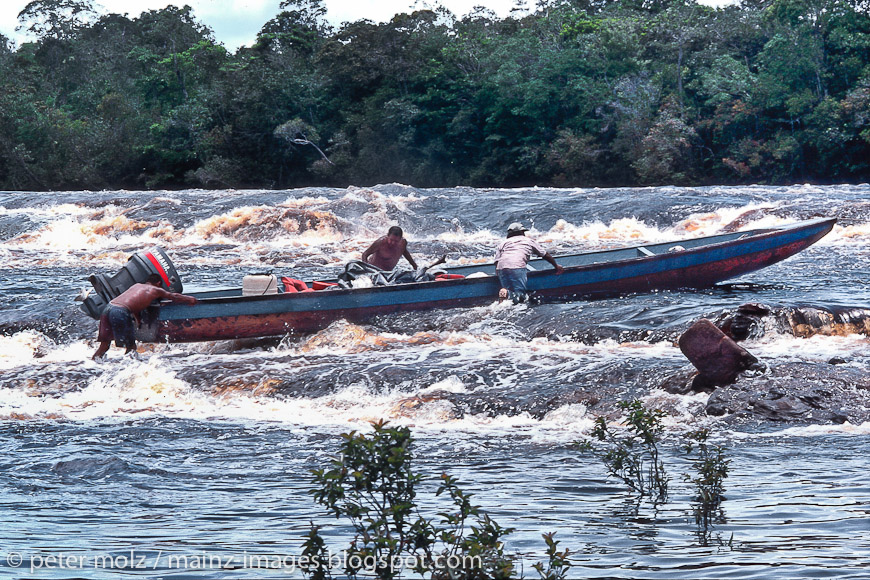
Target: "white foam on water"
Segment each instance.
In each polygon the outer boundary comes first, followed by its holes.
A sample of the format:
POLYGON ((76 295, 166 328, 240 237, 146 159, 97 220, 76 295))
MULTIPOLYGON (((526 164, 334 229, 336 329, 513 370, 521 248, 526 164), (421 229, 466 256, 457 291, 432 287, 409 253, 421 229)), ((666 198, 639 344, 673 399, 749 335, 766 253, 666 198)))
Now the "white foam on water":
POLYGON ((711 394, 707 393, 691 393, 683 395, 673 394, 660 389, 653 389, 649 394, 640 398, 647 409, 659 409, 666 413, 662 420, 662 425, 671 430, 681 430, 687 428, 697 428, 700 423, 706 424, 704 410, 711 394))
MULTIPOLYGON (((408 186, 397 185, 408 190, 407 194, 384 193, 369 188, 349 187, 344 195, 334 203, 340 204, 347 202, 363 203, 368 206, 365 212, 356 219, 359 225, 367 228, 372 235, 385 235, 388 228, 397 222, 396 213, 412 217, 416 215, 412 207, 415 204, 425 201, 428 197, 414 190, 408 186)), ((405 233, 414 238, 416 233, 408 229, 405 233)))
POLYGON ((700 237, 719 234, 726 230, 731 231, 739 231, 774 227, 797 221, 786 219, 771 213, 779 205, 772 203, 750 203, 745 205, 736 207, 724 207, 708 212, 691 214, 670 228, 671 234, 686 237, 700 237))
MULTIPOLYGON (((639 398, 646 409, 664 411, 660 424, 665 428, 665 436, 676 433, 682 433, 708 427, 714 430, 717 418, 704 417, 703 410, 709 397, 706 393, 694 393, 686 395, 677 395, 656 389, 647 395, 639 398)), ((589 440, 591 431, 595 428, 598 415, 589 411, 585 405, 580 403, 571 403, 556 408, 548 412, 540 422, 534 425, 532 440, 544 444, 568 444, 579 441, 589 440)), ((627 429, 624 415, 608 418, 608 428, 618 433, 627 429)))
POLYGON ((37 351, 50 343, 49 339, 43 335, 34 331, 23 331, 10 336, 6 336, 0 335, 0 369, 7 369, 29 363, 35 360, 35 355, 37 351))
POLYGON ((108 246, 108 241, 104 236, 96 235, 90 222, 84 223, 72 217, 63 217, 48 224, 35 232, 20 235, 5 243, 13 245, 21 249, 42 250, 57 252, 72 250, 95 249, 108 246))
POLYGON ((377 191, 373 189, 352 186, 348 187, 346 193, 339 201, 344 200, 363 202, 373 205, 376 213, 380 212, 384 207, 393 206, 399 210, 406 213, 410 212, 409 204, 425 201, 428 197, 415 190, 409 186, 398 184, 397 185, 408 190, 407 194, 390 194, 377 191))
POLYGON ((483 229, 471 231, 466 231, 459 229, 439 233, 433 237, 434 240, 451 244, 462 244, 482 246, 489 246, 494 249, 498 243, 504 238, 504 234, 487 229, 483 229))
POLYGON ((299 197, 290 197, 277 205, 280 207, 290 207, 297 208, 316 207, 320 207, 330 202, 328 198, 321 196, 317 197, 305 196, 299 197))
MULTIPOLYGON (((770 213, 778 204, 766 203, 751 203, 743 206, 721 208, 710 212, 687 215, 683 220, 670 226, 659 227, 632 216, 614 219, 608 222, 594 221, 577 224, 560 218, 549 230, 539 230, 533 227, 527 235, 544 244, 555 244, 593 248, 611 248, 648 243, 657 243, 720 234, 726 231, 740 231, 782 226, 799 220, 784 218, 770 213)), ((504 238, 504 233, 485 229, 473 232, 447 232, 437 235, 436 239, 447 242, 494 246, 504 238)))
POLYGON ((216 243, 239 247, 238 252, 229 255, 218 252, 206 252, 190 262, 212 264, 232 264, 247 260, 253 264, 261 264, 261 254, 268 252, 282 252, 299 257, 314 254, 319 258, 335 253, 330 246, 338 245, 351 246, 347 251, 355 257, 364 249, 364 241, 347 240, 341 230, 354 228, 352 224, 316 207, 307 207, 308 203, 325 200, 309 198, 298 203, 279 206, 246 206, 206 218, 187 229, 177 230, 170 223, 133 220, 125 216, 127 209, 109 205, 95 209, 66 204, 55 206, 40 213, 40 227, 0 243, 0 247, 13 247, 17 250, 39 252, 41 263, 61 265, 85 261, 102 262, 115 258, 122 266, 128 256, 130 247, 147 247, 158 243, 172 253, 173 246, 191 246, 216 243), (300 207, 302 212, 297 215, 290 210, 300 207), (310 228, 306 225, 309 219, 317 226, 310 228), (116 254, 107 256, 113 249, 116 254))
MULTIPOLYGON (((157 352, 128 357, 113 347, 101 364, 90 361, 92 347, 83 341, 58 346, 37 333, 25 332, 0 339, 4 354, 0 361, 0 368, 30 367, 38 378, 40 364, 69 362, 102 371, 79 389, 53 393, 48 389, 7 388, 0 391, 0 417, 19 417, 83 420, 149 416, 161 416, 199 420, 268 421, 307 426, 363 425, 383 417, 399 424, 414 425, 436 430, 478 431, 514 433, 521 431, 535 437, 542 428, 545 439, 553 439, 558 431, 569 442, 592 424, 582 405, 567 405, 538 420, 524 413, 492 416, 464 414, 448 400, 451 394, 467 394, 473 390, 487 396, 473 372, 452 374, 410 390, 399 384, 394 390, 374 390, 367 384, 348 385, 323 396, 291 398, 270 393, 268 389, 209 391, 189 386, 173 372, 178 346, 156 346, 157 352)), ((257 358, 285 360, 288 354, 298 355, 299 364, 322 364, 317 358, 356 352, 370 353, 374 363, 391 358, 400 363, 415 364, 437 354, 442 360, 439 364, 461 369, 498 355, 511 364, 492 386, 495 390, 512 389, 520 379, 513 369, 527 365, 544 365, 561 373, 565 380, 614 358, 658 356, 674 346, 607 342, 595 346, 538 339, 528 342, 500 336, 475 335, 467 333, 421 333, 410 336, 387 333, 373 335, 353 325, 337 325, 332 331, 322 333, 309 341, 267 351, 257 351, 257 358)), ((198 356, 213 363, 218 356, 245 356, 197 354, 195 347, 184 356, 185 364, 198 365, 198 356)), ((268 378, 267 373, 252 372, 253 380, 268 378)))
MULTIPOLYGON (((685 361, 678 348, 669 342, 620 342, 610 339, 593 344, 486 333, 492 313, 527 307, 503 303, 468 310, 480 311, 482 322, 464 331, 439 332, 425 331, 410 335, 376 331, 344 322, 335 323, 324 331, 299 342, 286 343, 271 350, 256 350, 256 358, 281 362, 290 356, 301 366, 326 364, 333 357, 362 352, 369 364, 376 366, 387 360, 406 365, 419 365, 432 358, 440 368, 467 369, 410 389, 400 384, 393 390, 373 390, 369 384, 348 385, 324 396, 287 398, 264 390, 212 392, 193 388, 178 378, 173 370, 180 347, 187 351, 183 362, 194 366, 224 355, 243 362, 245 354, 217 354, 189 345, 183 347, 156 345, 156 352, 138 360, 123 356, 118 348, 110 350, 106 361, 98 365, 88 360, 93 347, 82 341, 60 345, 32 330, 0 338, 0 368, 33 367, 33 377, 39 377, 39 365, 68 362, 102 369, 102 373, 76 391, 57 394, 27 394, 41 389, 8 388, 0 392, 0 417, 65 418, 73 421, 150 415, 207 420, 215 419, 248 422, 272 421, 303 426, 360 426, 381 418, 430 430, 522 434, 540 442, 568 442, 584 437, 596 419, 582 403, 569 403, 552 409, 541 419, 522 413, 490 415, 464 413, 448 400, 450 394, 508 392, 517 387, 530 368, 545 368, 565 382, 582 381, 585 376, 614 363, 631 365, 633 361, 685 361), (474 373, 475 365, 495 359, 504 360, 503 370, 488 379, 489 387, 483 387, 474 373)), ((833 356, 867 357, 867 336, 815 336, 807 340, 779 334, 744 345, 757 356, 778 361, 787 357, 823 362, 833 356)), ((656 389, 643 398, 647 407, 664 409, 668 414, 663 421, 670 432, 698 427, 708 394, 674 395, 656 389)), ((268 378, 268 372, 251 370, 252 381, 268 378)))
MULTIPOLYGON (((87 363, 104 368, 103 372, 82 388, 53 395, 47 395, 24 387, 0 389, 0 417, 61 418, 71 420, 82 420, 150 416, 212 420, 274 421, 303 425, 345 424, 351 422, 363 423, 396 413, 393 408, 399 401, 408 397, 407 393, 371 393, 365 385, 351 385, 327 396, 315 398, 287 398, 234 391, 226 394, 206 392, 194 389, 178 378, 160 354, 153 354, 145 360, 128 356, 110 356, 102 363, 87 363)), ((19 358, 36 349, 20 336, 19 358)))
POLYGON ((468 389, 457 376, 451 376, 436 382, 429 386, 424 388, 419 391, 422 394, 427 394, 435 392, 444 392, 457 394, 462 393, 467 393, 468 389))
MULTIPOLYGON (((451 394, 485 393, 472 375, 459 372, 409 391, 405 388, 374 390, 366 383, 349 384, 321 397, 287 397, 254 390, 246 392, 237 390, 210 392, 196 389, 179 379, 171 367, 174 358, 155 353, 142 360, 121 355, 115 348, 106 361, 98 365, 82 359, 91 354, 86 344, 51 349, 43 359, 33 359, 32 353, 39 348, 40 336, 23 332, 3 342, 19 365, 68 360, 104 369, 102 373, 78 390, 49 395, 26 387, 0 389, 0 419, 92 421, 159 416, 204 421, 224 421, 260 424, 272 422, 294 426, 344 430, 366 428, 371 422, 384 419, 392 424, 410 426, 425 433, 485 434, 489 436, 520 436, 541 444, 566 444, 587 438, 597 416, 582 403, 569 403, 553 408, 539 419, 524 412, 492 415, 467 413, 450 401, 451 394)), ((716 429, 717 418, 705 418, 700 411, 706 403, 708 394, 677 395, 655 390, 642 398, 645 406, 666 411, 663 421, 667 434, 705 427, 716 429)), ((729 433, 729 437, 799 437, 831 434, 860 435, 870 434, 870 424, 846 425, 801 426, 763 434, 729 433)), ((564 369, 589 368, 590 361, 620 349, 619 345, 588 346, 552 344, 567 362, 564 369), (594 356, 570 361, 571 349, 594 356)), ((457 361, 464 356, 471 360, 486 353, 470 341, 458 346, 457 361)), ((518 378, 508 372, 493 388, 498 391, 512 388, 518 378)), ((661 345, 635 346, 633 352, 662 351, 661 345)), ((518 343, 507 356, 517 355, 523 348, 518 343)), ((187 354, 186 361, 196 357, 214 361, 205 355, 187 354)), ((533 354, 519 364, 534 362, 533 354)), ((619 430, 619 419, 608 421, 619 430)), ((434 348, 415 346, 404 349, 434 348)))
POLYGON ((510 336, 509 322, 492 320, 488 314, 513 308, 527 308, 506 303, 497 303, 490 306, 471 309, 465 315, 466 320, 473 320, 479 316, 480 322, 471 322, 466 331, 424 331, 408 335, 385 332, 373 332, 368 328, 340 321, 298 343, 287 343, 274 352, 276 356, 334 356, 338 354, 365 351, 385 351, 397 363, 424 360, 434 353, 449 360, 452 367, 470 367, 481 361, 502 359, 510 366, 545 366, 551 369, 563 369, 565 381, 588 371, 589 366, 627 360, 684 360, 679 349, 670 342, 621 342, 609 338, 592 345, 574 341, 554 341, 541 337, 529 340, 523 336, 510 336))
POLYGON ((839 224, 835 225, 831 233, 830 233, 817 243, 823 245, 828 245, 832 246, 839 245, 852 247, 857 245, 865 247, 870 241, 870 223, 867 222, 863 223, 843 226, 839 224))
POLYGON ((70 203, 62 203, 55 205, 50 205, 40 204, 35 206, 23 208, 7 208, 0 205, 0 216, 11 216, 24 215, 31 219, 38 218, 55 218, 58 216, 80 216, 92 214, 94 209, 70 203))
MULTIPOLYGON (((36 212, 42 224, 38 229, 0 243, 0 250, 7 246, 39 253, 42 264, 70 264, 85 261, 101 264, 125 263, 130 247, 147 247, 158 243, 172 254, 172 248, 216 244, 233 247, 234 251, 201 252, 187 259, 191 265, 224 265, 262 267, 264 255, 269 255, 269 264, 291 269, 300 259, 310 265, 312 260, 332 268, 359 257, 364 249, 389 226, 395 224, 397 212, 414 220, 414 206, 428 197, 404 185, 408 193, 385 194, 371 189, 350 187, 337 201, 321 196, 290 197, 277 205, 243 206, 205 218, 185 229, 177 229, 166 221, 143 222, 126 218, 127 209, 109 205, 97 209, 68 203, 25 210, 0 210, 8 212, 36 212), (338 217, 331 208, 346 202, 363 203, 366 207, 363 214, 350 220, 338 217)), ((644 243, 671 241, 720 233, 728 226, 739 230, 780 225, 794 221, 772 215, 769 211, 778 205, 770 203, 752 203, 739 207, 721 208, 711 212, 691 215, 671 226, 661 226, 631 217, 577 224, 561 219, 548 230, 531 229, 529 235, 544 244, 572 251, 611 248, 644 243)), ((453 231, 431 232, 408 232, 412 244, 439 242, 493 250, 504 237, 504 232, 485 229, 467 232, 459 228, 453 231)), ((838 228, 819 243, 863 243, 870 234, 870 225, 838 228)), ((487 263, 492 255, 474 257, 474 250, 471 257, 462 256, 451 260, 451 264, 487 263)), ((412 247, 415 256, 422 264, 437 257, 424 255, 412 247)), ((16 258, 12 262, 33 261, 33 256, 16 258)), ((179 200, 171 198, 153 198, 179 204, 179 200)))
POLYGON ((65 392, 56 396, 45 395, 29 396, 24 389, 0 389, 0 417, 19 416, 38 418, 60 418, 76 420, 84 420, 136 416, 143 414, 158 414, 162 412, 177 415, 179 409, 201 406, 206 397, 201 394, 193 393, 171 373, 160 367, 155 359, 145 363, 126 356, 123 360, 114 362, 115 366, 111 372, 105 372, 89 384, 78 390, 65 392))
POLYGON ((35 263, 42 265, 77 265, 82 262, 99 263, 125 262, 129 251, 122 251, 118 248, 154 246, 155 242, 164 245, 173 241, 177 234, 171 225, 159 223, 133 220, 124 215, 126 211, 111 205, 100 210, 89 209, 85 212, 76 213, 60 212, 50 215, 52 219, 33 231, 22 233, 0 244, 8 248, 13 248, 19 253, 6 265, 24 268, 31 267, 35 263))
POLYGON ((550 230, 533 235, 540 243, 573 243, 582 242, 595 247, 609 247, 617 245, 629 245, 670 240, 668 230, 659 229, 633 217, 615 219, 606 224, 600 221, 588 222, 578 226, 560 218, 550 230))
POLYGON ((865 436, 870 435, 870 422, 866 422, 856 425, 847 422, 840 424, 819 424, 796 426, 778 430, 759 433, 745 433, 735 432, 730 435, 736 439, 754 440, 755 439, 794 438, 815 437, 833 435, 856 436, 865 436))
POLYGON ((770 361, 771 363, 789 361, 804 361, 822 363, 836 357, 842 357, 846 359, 867 360, 870 356, 870 337, 861 334, 837 335, 827 335, 817 334, 807 338, 802 338, 789 334, 781 334, 769 332, 759 339, 745 341, 742 345, 760 359, 770 361))
POLYGON ((586 405, 579 403, 571 403, 556 408, 548 412, 534 427, 531 431, 531 440, 536 443, 543 444, 568 444, 588 438, 588 434, 595 426, 596 415, 590 413, 586 405))
MULTIPOLYGON (((545 245, 573 245, 589 248, 610 247, 659 241, 666 241, 670 239, 668 230, 661 230, 632 217, 616 219, 608 223, 598 221, 575 224, 560 218, 549 230, 539 230, 532 226, 526 235, 545 245)), ((505 232, 482 229, 477 231, 467 232, 461 230, 441 233, 435 236, 436 240, 448 243, 459 243, 480 246, 488 246, 494 248, 505 239, 505 232)))
POLYGON ((10 336, 0 335, 0 369, 10 369, 34 364, 43 365, 49 363, 78 362, 87 359, 92 353, 84 342, 74 342, 58 345, 53 340, 39 332, 31 330, 26 330, 14 334, 10 336))
POLYGON ((361 386, 351 386, 325 398, 317 399, 291 399, 244 393, 216 394, 193 389, 168 369, 160 355, 153 355, 145 361, 126 356, 101 363, 105 371, 81 389, 53 396, 43 395, 30 396, 26 389, 0 389, 0 418, 44 418, 83 421, 101 419, 159 416, 206 421, 217 420, 251 422, 273 421, 301 425, 347 424, 359 416, 377 418, 389 407, 383 396, 373 396, 361 386))
POLYGON ((328 244, 343 240, 343 235, 337 228, 344 222, 329 212, 306 209, 299 212, 291 212, 283 206, 274 206, 262 205, 237 207, 227 212, 214 215, 196 222, 186 233, 182 240, 185 244, 210 243, 273 246, 280 246, 290 242, 303 246, 328 244), (305 227, 310 220, 317 222, 313 228, 305 227))
MULTIPOLYGON (((236 247, 230 256, 221 252, 213 252, 193 257, 191 264, 220 264, 229 259, 232 264, 262 264, 261 255, 271 253, 270 260, 278 256, 290 264, 301 259, 318 261, 339 266, 352 259, 359 259, 363 251, 378 237, 385 234, 387 228, 395 223, 394 209, 408 214, 407 204, 425 199, 418 196, 390 196, 371 191, 350 191, 341 199, 364 201, 370 209, 352 222, 338 216, 330 210, 331 204, 340 204, 341 200, 331 201, 321 198, 290 198, 277 206, 244 206, 200 220, 185 232, 178 241, 184 245, 222 244, 236 247)), ((428 257, 418 252, 413 252, 419 261, 427 261, 428 257)))

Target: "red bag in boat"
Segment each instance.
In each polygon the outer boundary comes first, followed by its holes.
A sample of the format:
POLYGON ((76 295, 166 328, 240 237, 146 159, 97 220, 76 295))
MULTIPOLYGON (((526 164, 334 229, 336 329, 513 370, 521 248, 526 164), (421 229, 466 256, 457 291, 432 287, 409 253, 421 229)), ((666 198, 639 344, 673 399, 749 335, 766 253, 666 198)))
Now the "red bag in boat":
POLYGON ((291 293, 312 291, 305 282, 297 279, 293 279, 285 276, 280 279, 283 284, 285 293, 291 293))

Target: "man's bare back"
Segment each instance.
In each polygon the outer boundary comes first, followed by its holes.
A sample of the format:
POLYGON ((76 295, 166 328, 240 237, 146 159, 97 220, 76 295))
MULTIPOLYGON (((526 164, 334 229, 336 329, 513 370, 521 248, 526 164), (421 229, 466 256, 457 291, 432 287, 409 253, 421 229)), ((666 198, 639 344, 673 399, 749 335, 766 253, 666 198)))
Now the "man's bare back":
POLYGON ((137 283, 120 295, 110 301, 110 304, 127 308, 130 312, 136 315, 149 306, 156 300, 161 299, 167 299, 177 302, 191 304, 195 303, 195 298, 169 292, 159 287, 146 283, 137 283))
POLYGON ((136 283, 120 295, 112 299, 101 317, 98 335, 99 347, 92 357, 95 361, 100 358, 109 350, 113 338, 119 346, 124 346, 127 352, 135 351, 135 329, 134 324, 141 323, 139 315, 156 300, 165 299, 184 304, 195 304, 197 301, 195 297, 167 291, 160 287, 160 277, 156 274, 152 274, 147 283, 136 283))

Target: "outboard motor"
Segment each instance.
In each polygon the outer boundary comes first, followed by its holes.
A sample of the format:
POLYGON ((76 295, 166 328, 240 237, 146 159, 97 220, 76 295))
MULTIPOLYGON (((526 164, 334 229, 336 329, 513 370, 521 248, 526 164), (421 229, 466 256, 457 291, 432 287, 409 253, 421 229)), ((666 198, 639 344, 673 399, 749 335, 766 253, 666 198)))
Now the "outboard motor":
POLYGON ((170 292, 181 293, 183 289, 181 279, 167 254, 160 247, 155 247, 148 250, 142 250, 131 256, 125 266, 113 276, 102 274, 91 275, 88 279, 97 293, 86 296, 81 307, 84 312, 95 319, 99 319, 109 301, 116 297, 137 283, 144 283, 151 274, 159 274, 163 282, 162 287, 170 292))

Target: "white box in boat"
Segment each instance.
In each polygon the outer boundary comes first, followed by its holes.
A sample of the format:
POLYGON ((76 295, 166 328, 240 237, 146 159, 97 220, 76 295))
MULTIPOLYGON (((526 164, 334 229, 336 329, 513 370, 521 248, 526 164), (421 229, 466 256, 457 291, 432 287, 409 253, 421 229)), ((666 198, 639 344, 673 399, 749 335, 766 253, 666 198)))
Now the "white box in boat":
POLYGON ((255 274, 253 275, 246 275, 243 279, 242 296, 258 296, 278 293, 277 278, 274 274, 255 274))

